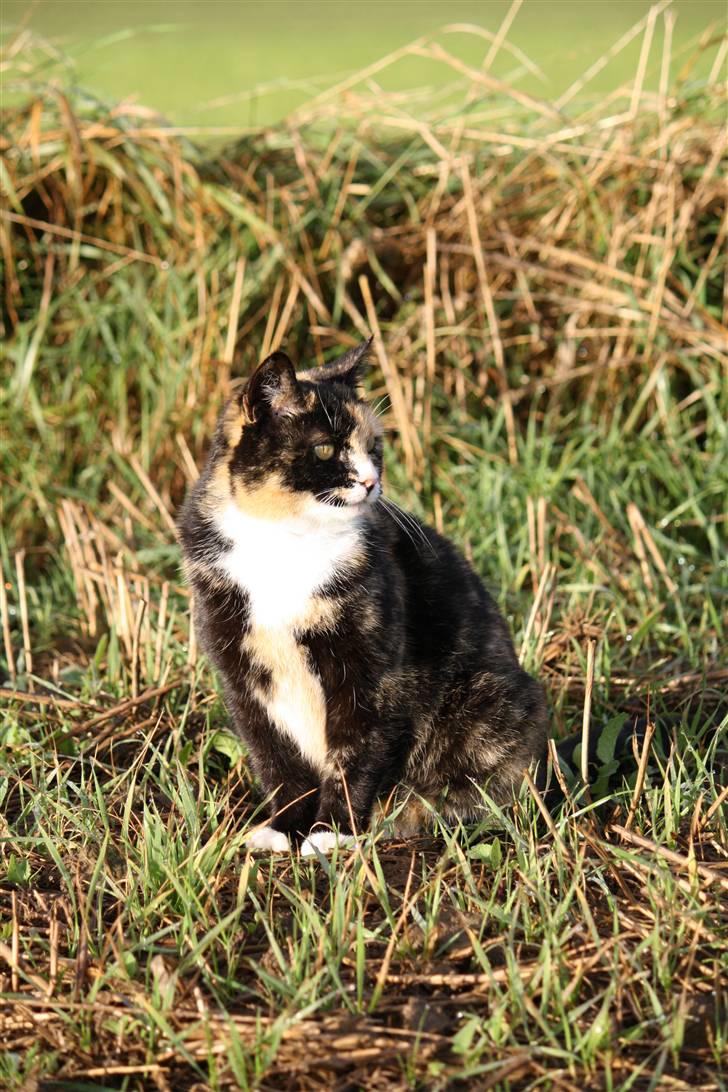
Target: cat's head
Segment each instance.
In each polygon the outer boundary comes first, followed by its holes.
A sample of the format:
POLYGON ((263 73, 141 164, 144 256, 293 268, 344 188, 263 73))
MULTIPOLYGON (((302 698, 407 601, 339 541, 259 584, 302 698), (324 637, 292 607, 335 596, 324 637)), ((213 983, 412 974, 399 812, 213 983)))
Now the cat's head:
POLYGON ((340 522, 362 515, 381 495, 382 455, 381 427, 375 414, 357 395, 358 375, 371 341, 366 341, 328 365, 297 374, 289 358, 282 352, 274 352, 259 365, 240 394, 227 405, 219 427, 211 486, 218 505, 228 500, 249 514, 273 520, 310 514, 340 522))

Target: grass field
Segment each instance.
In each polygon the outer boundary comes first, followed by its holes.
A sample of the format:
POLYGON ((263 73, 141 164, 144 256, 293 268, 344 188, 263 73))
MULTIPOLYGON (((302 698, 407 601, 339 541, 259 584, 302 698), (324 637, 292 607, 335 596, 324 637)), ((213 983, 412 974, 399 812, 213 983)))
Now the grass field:
POLYGON ((365 80, 312 102, 281 127, 246 136, 215 153, 197 148, 139 109, 102 107, 89 94, 51 84, 3 114, 0 244, 3 259, 2 538, 3 687, 0 732, 0 1084, 16 1090, 359 1089, 723 1089, 728 1021, 728 836, 726 797, 726 492, 728 472, 728 311, 724 47, 715 41, 677 67, 645 26, 635 77, 602 103, 585 105, 580 85, 558 103, 497 87, 446 46, 453 83, 446 96, 381 92, 365 80), (609 768, 546 823, 528 786, 507 812, 485 807, 481 825, 399 842, 378 831, 330 861, 251 857, 242 842, 261 814, 241 745, 230 733, 215 682, 191 640, 172 517, 199 465, 228 384, 278 344, 303 361, 321 360, 371 331, 376 337, 370 396, 388 399, 388 488, 397 501, 441 527, 468 553, 505 610, 525 662, 549 689, 556 737, 637 713, 669 728, 628 782, 607 790, 609 768))
MULTIPOLYGON (((630 78, 639 63, 642 35, 632 29, 649 16, 650 0, 613 0, 589 3, 589 18, 578 17, 578 0, 549 0, 546 19, 542 0, 394 0, 272 0, 268 4, 249 0, 109 0, 3 0, 0 33, 24 26, 36 33, 45 76, 89 88, 113 102, 134 97, 179 125, 241 127, 276 123, 315 94, 389 54, 392 62, 377 68, 375 78, 385 90, 442 89, 449 81, 448 65, 416 48, 434 35, 471 65, 481 65, 505 21, 509 20, 506 41, 490 58, 491 74, 531 93, 555 100, 594 63, 603 58, 606 45, 627 39, 590 79, 589 94, 608 95, 630 78)), ((692 54, 698 41, 725 33, 728 17, 723 0, 671 0, 669 32, 675 70, 692 54)), ((654 56, 662 51, 666 24, 661 18, 654 25, 654 56)), ((659 66, 650 65, 645 85, 654 90, 659 82, 659 66)), ((707 53, 698 68, 703 79, 711 68, 707 53)))

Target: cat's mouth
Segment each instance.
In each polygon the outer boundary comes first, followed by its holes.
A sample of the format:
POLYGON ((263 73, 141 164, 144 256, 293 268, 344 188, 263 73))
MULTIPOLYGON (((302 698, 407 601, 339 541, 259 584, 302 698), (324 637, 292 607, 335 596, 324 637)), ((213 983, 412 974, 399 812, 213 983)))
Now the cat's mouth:
POLYGON ((316 499, 321 503, 341 509, 347 508, 357 510, 361 510, 373 505, 380 498, 382 491, 380 482, 376 481, 373 485, 369 486, 359 483, 352 486, 328 490, 323 493, 316 495, 316 499))
POLYGON ((367 506, 375 503, 381 493, 381 486, 378 480, 369 485, 358 483, 354 486, 351 491, 354 495, 346 502, 353 506, 367 506))

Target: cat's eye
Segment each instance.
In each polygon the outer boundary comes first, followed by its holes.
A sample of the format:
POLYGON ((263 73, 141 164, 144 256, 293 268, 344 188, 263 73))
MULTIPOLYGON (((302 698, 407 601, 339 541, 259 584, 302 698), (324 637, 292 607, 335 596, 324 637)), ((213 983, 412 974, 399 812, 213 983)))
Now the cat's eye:
POLYGON ((326 461, 332 458, 336 449, 332 443, 325 442, 314 445, 313 450, 316 456, 321 460, 326 461))
POLYGON ((377 435, 373 435, 369 437, 367 444, 367 452, 372 454, 377 444, 377 435))

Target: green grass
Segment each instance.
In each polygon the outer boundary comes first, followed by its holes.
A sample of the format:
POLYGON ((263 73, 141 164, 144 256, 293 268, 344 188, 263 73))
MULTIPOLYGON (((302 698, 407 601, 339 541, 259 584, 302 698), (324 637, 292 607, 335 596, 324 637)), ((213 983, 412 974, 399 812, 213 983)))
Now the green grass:
POLYGON ((324 101, 296 126, 253 135, 213 156, 70 89, 64 103, 52 87, 3 117, 3 384, 0 393, 4 517, 0 543, 6 601, 0 761, 0 1083, 12 1089, 375 1088, 721 1088, 725 1083, 728 961, 725 689, 727 425, 725 197, 718 143, 725 102, 719 85, 684 78, 659 101, 631 90, 600 109, 576 103, 569 124, 525 102, 466 89, 461 104, 394 100, 362 87, 332 124, 324 101), (655 746, 643 785, 591 786, 546 827, 527 788, 504 812, 485 799, 481 824, 406 841, 386 839, 386 823, 331 861, 251 857, 244 835, 261 818, 260 801, 208 667, 190 643, 187 597, 169 519, 202 457, 228 384, 277 343, 309 363, 374 328, 378 359, 366 381, 373 399, 388 398, 387 487, 399 503, 441 526, 469 555, 505 611, 524 661, 547 684, 557 737, 581 729, 589 641, 595 642, 592 725, 635 712, 667 725, 665 746, 655 746))

